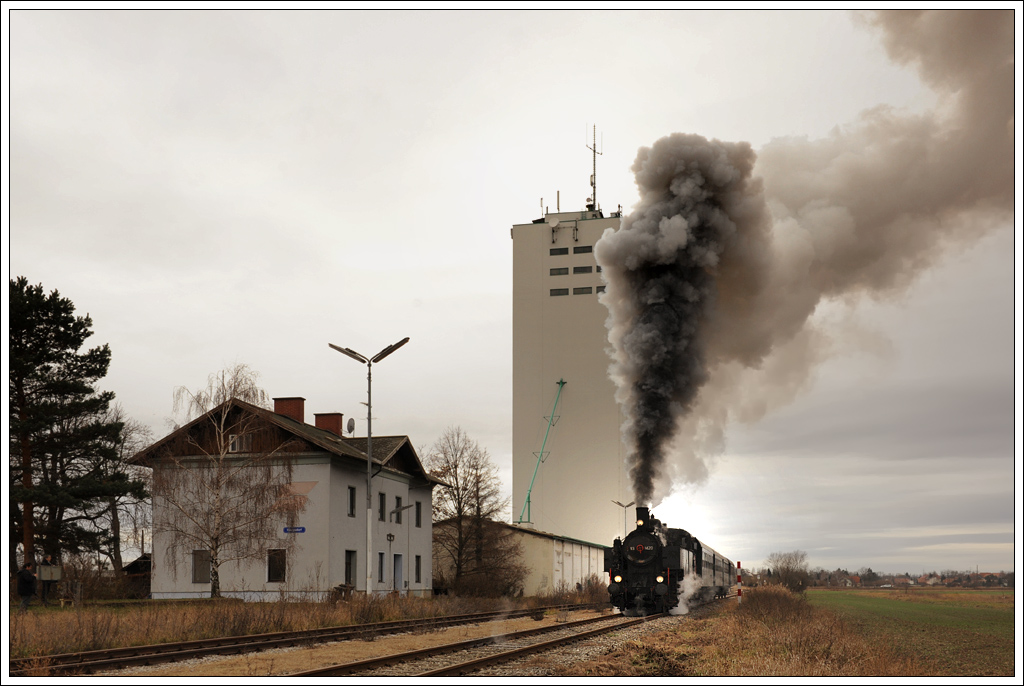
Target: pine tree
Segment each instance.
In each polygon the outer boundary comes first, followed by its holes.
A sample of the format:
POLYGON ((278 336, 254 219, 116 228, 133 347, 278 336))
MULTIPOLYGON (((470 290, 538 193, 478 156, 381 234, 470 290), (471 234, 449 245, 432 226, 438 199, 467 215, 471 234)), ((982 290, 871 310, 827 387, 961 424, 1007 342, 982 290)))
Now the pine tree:
POLYGON ((41 285, 31 286, 23 276, 10 280, 9 301, 9 414, 10 504, 12 517, 11 564, 16 564, 14 551, 20 540, 25 561, 33 559, 38 545, 57 558, 63 552, 97 551, 111 534, 95 522, 111 500, 129 493, 144 496, 143 484, 128 477, 116 450, 123 424, 107 417, 114 393, 98 391, 93 385, 107 374, 111 356, 108 344, 78 352, 92 333, 90 316, 75 316, 73 303, 55 291, 46 296, 41 285))

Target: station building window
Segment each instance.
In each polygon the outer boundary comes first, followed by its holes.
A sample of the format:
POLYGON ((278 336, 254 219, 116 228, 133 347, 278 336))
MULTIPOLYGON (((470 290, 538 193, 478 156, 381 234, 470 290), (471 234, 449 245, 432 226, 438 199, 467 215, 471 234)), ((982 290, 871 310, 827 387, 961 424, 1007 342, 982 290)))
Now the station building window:
POLYGON ((192 550, 192 583, 211 583, 211 555, 209 550, 192 550))
POLYGON ((350 585, 355 585, 355 571, 357 559, 357 553, 353 550, 345 550, 345 584, 350 585))
POLYGON ((248 452, 252 450, 252 434, 243 434, 239 435, 233 434, 229 434, 229 452, 231 453, 248 452))
POLYGON ((286 579, 286 571, 287 561, 286 550, 282 549, 269 549, 267 560, 267 579, 268 583, 284 583, 286 579))

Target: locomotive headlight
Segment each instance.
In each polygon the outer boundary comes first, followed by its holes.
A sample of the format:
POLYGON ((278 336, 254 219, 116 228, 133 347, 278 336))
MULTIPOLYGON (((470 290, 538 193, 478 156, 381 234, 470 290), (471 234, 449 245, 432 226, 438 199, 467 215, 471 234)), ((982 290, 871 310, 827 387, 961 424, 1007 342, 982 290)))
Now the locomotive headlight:
POLYGON ((644 521, 643 519, 638 519, 636 522, 636 526, 639 527, 643 526, 645 522, 644 521))
POLYGON ((622 581, 622 577, 621 575, 617 575, 612 579, 617 583, 621 583, 622 581))
POLYGON ((659 575, 656 577, 656 581, 659 583, 663 583, 664 581, 664 577, 663 575, 659 575))

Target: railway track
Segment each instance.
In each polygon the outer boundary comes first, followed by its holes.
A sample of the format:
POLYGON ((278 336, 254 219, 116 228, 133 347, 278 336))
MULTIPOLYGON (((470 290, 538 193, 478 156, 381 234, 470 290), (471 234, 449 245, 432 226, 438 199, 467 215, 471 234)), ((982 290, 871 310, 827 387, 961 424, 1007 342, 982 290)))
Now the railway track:
POLYGON ((280 632, 150 645, 44 656, 10 661, 10 676, 48 675, 80 675, 131 667, 152 665, 214 655, 230 655, 293 646, 307 646, 325 642, 370 638, 393 633, 444 628, 464 624, 534 616, 549 610, 583 609, 593 606, 568 606, 563 605, 521 610, 480 613, 446 617, 437 617, 289 632, 280 632))
POLYGON ((288 674, 287 677, 360 676, 371 677, 392 676, 455 676, 464 675, 529 655, 555 649, 563 645, 647 622, 666 615, 655 615, 637 618, 627 618, 620 615, 605 615, 599 617, 534 629, 452 643, 429 648, 288 674))

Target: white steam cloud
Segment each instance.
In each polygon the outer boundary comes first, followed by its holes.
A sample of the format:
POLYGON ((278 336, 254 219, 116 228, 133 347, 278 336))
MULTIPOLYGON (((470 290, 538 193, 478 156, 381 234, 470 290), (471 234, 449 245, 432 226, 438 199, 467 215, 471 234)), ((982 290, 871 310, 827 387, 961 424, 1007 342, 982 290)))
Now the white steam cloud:
POLYGON ((1014 201, 1014 12, 990 11, 904 11, 873 14, 863 20, 877 28, 892 60, 913 66, 941 99, 933 113, 906 116, 886 107, 874 108, 822 140, 776 139, 755 155, 749 144, 712 141, 695 135, 673 134, 640 151, 633 166, 641 199, 617 232, 608 231, 594 249, 608 287, 602 301, 609 308, 608 328, 613 360, 610 369, 626 419, 623 429, 637 502, 652 505, 669 493, 673 482, 699 483, 707 477, 707 458, 721 451, 728 421, 754 421, 793 398, 806 384, 815 366, 830 355, 830 338, 809 320, 821 301, 896 296, 947 252, 1011 220, 1014 201))
POLYGON ((678 583, 677 589, 678 595, 678 604, 669 610, 669 615, 685 615, 689 613, 689 607, 690 601, 701 591, 703 583, 702 578, 693 573, 682 577, 678 583))

